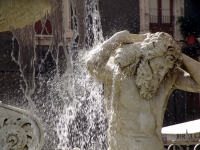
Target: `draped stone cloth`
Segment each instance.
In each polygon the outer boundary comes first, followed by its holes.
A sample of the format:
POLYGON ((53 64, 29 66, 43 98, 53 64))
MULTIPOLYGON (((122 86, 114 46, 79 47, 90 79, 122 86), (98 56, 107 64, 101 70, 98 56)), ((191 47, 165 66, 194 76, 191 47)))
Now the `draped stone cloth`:
POLYGON ((0 0, 0 32, 2 32, 12 30, 17 28, 21 28, 25 26, 33 23, 39 20, 43 17, 44 17, 46 13, 50 12, 51 4, 50 0, 0 0))

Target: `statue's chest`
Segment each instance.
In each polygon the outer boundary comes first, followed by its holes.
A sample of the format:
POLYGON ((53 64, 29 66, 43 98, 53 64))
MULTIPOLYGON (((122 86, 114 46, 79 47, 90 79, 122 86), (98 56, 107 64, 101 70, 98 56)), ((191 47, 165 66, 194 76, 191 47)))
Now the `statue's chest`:
POLYGON ((139 92, 139 88, 136 86, 135 81, 134 79, 128 78, 126 79, 122 79, 119 85, 119 90, 120 88, 119 93, 120 91, 118 102, 126 108, 133 110, 140 110, 145 108, 146 109, 150 108, 149 107, 148 102, 146 99, 141 98, 139 92))

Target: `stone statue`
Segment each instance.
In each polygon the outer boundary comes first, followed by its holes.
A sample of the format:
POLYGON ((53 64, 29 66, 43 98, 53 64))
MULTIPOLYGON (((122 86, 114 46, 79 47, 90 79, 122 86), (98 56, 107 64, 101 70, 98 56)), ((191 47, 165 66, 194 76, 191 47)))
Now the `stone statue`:
POLYGON ((104 83, 104 92, 107 115, 109 122, 108 138, 109 140, 109 150, 164 150, 161 135, 161 130, 163 122, 164 114, 170 94, 175 89, 179 89, 194 92, 200 92, 200 63, 192 59, 181 53, 181 49, 169 34, 161 32, 158 32, 154 34, 131 34, 127 31, 122 31, 117 33, 90 52, 87 59, 87 67, 91 75, 104 83), (181 63, 188 72, 180 68, 181 63))

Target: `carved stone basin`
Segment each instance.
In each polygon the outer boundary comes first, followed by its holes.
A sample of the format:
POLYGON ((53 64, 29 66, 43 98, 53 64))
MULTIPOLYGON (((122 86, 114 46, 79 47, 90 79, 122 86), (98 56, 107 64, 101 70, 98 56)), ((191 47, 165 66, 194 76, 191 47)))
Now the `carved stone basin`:
POLYGON ((31 149, 40 150, 42 147, 44 143, 44 133, 42 127, 37 118, 36 118, 26 111, 21 109, 0 103, 0 149, 3 150, 26 150, 31 149))

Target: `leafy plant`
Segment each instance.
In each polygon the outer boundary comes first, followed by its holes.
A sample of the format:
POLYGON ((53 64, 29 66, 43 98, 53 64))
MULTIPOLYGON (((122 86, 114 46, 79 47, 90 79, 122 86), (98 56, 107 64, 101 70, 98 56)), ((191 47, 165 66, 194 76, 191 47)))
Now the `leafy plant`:
POLYGON ((189 36, 190 35, 198 35, 199 33, 198 25, 196 19, 196 17, 194 16, 184 16, 186 17, 181 16, 179 17, 178 18, 177 23, 180 24, 180 31, 181 33, 185 38, 189 36))

